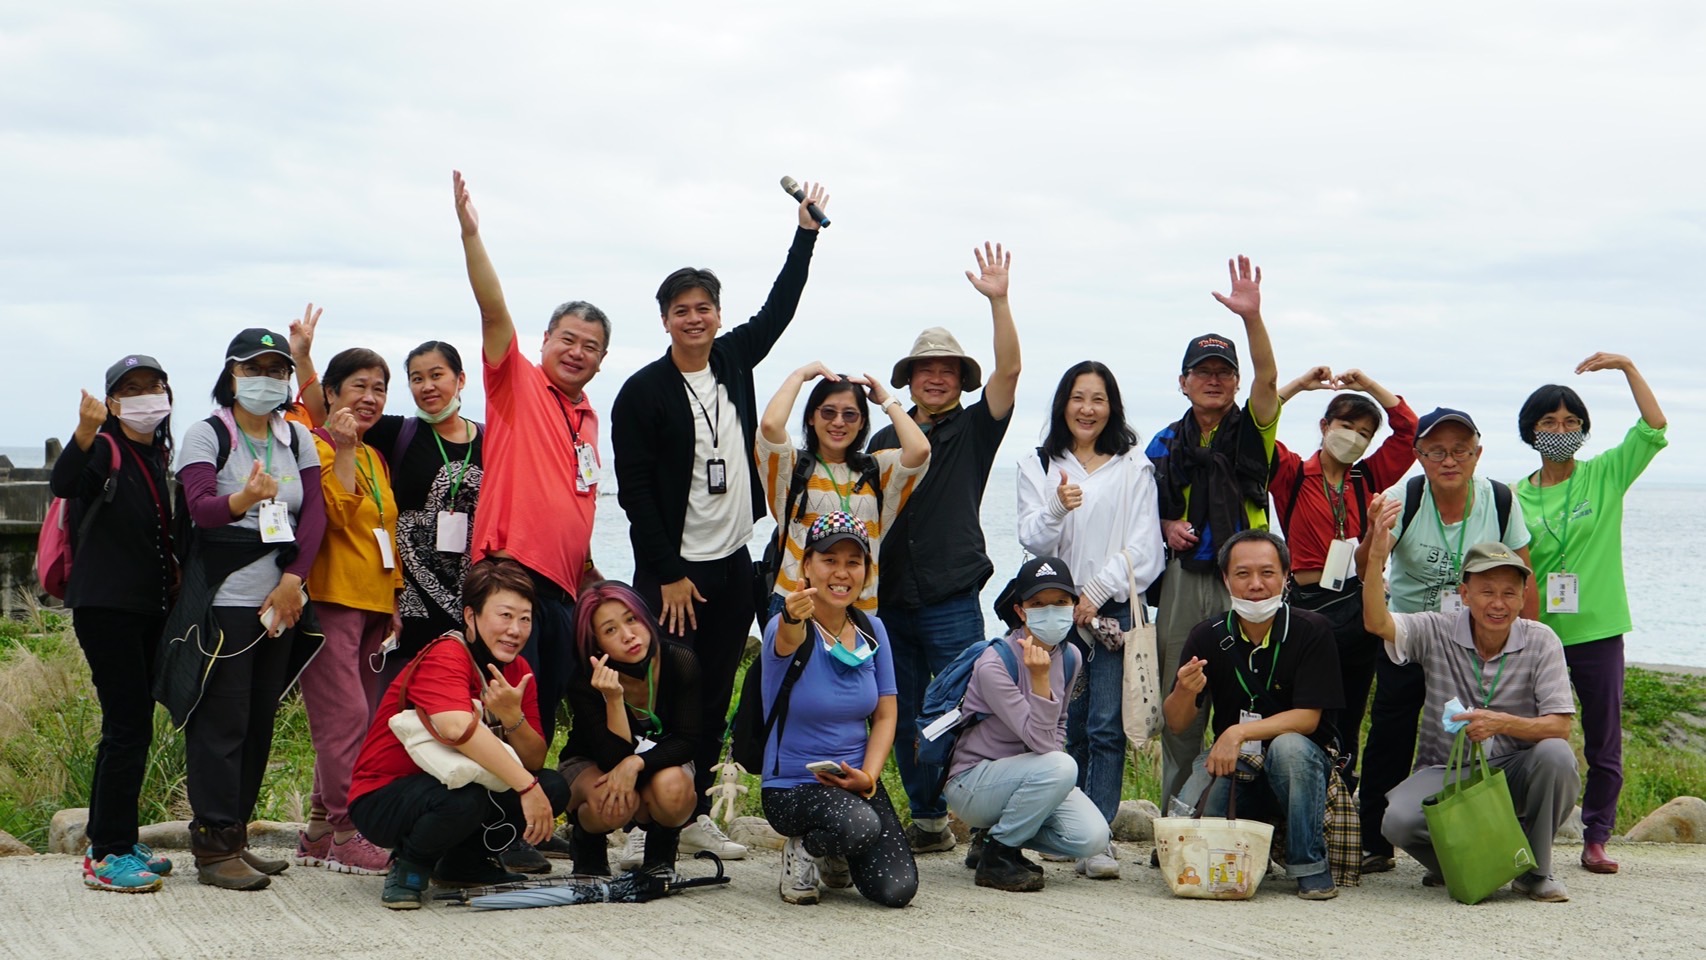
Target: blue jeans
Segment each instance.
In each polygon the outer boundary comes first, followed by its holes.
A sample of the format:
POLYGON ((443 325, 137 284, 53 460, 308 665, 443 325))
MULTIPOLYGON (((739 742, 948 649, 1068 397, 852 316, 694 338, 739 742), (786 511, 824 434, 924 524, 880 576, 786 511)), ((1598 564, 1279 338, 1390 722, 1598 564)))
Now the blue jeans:
POLYGON ((983 638, 983 620, 976 592, 969 592, 920 608, 885 607, 881 614, 893 655, 898 708, 894 755, 913 819, 941 819, 948 813, 938 788, 942 772, 940 767, 922 766, 916 762, 917 718, 929 681, 967 647, 983 638))
POLYGON ((1029 847, 1043 853, 1080 859, 1106 851, 1110 837, 1109 826, 1090 799, 1076 787, 1077 765, 1063 751, 1044 754, 1027 753, 996 760, 984 760, 950 780, 942 791, 959 818, 974 828, 988 828, 989 838, 1010 847, 1029 847))
MULTIPOLYGON (((1078 784, 1110 824, 1117 813, 1122 790, 1127 748, 1122 719, 1123 693, 1123 654, 1109 650, 1094 640, 1081 644, 1087 681, 1084 693, 1069 698, 1066 752, 1078 763, 1078 784)), ((1099 616, 1114 617, 1120 621, 1122 630, 1130 629, 1131 616, 1129 603, 1109 600, 1098 612, 1099 616)))
MULTIPOLYGON (((1268 743, 1263 767, 1254 781, 1238 782, 1239 817, 1273 822, 1283 815, 1286 834, 1286 867, 1288 876, 1295 879, 1325 872, 1328 868, 1324 825, 1329 758, 1323 749, 1301 734, 1285 733, 1268 743)), ((1212 779, 1206 770, 1207 749, 1195 759, 1191 776, 1179 793, 1179 800, 1195 805, 1212 779)), ((1231 779, 1219 778, 1199 813, 1205 816, 1226 816, 1231 779)), ((1240 770, 1249 771, 1247 761, 1240 757, 1240 770)))

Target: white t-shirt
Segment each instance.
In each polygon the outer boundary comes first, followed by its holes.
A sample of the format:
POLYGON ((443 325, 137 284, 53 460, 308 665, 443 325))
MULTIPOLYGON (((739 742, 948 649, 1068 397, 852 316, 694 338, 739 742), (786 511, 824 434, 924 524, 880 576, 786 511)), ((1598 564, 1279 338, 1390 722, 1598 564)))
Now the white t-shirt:
POLYGON ((709 367, 682 375, 695 430, 694 463, 680 552, 683 560, 691 562, 710 561, 726 558, 747 544, 753 531, 748 448, 734 403, 709 367), (712 459, 721 459, 727 490, 722 494, 709 493, 707 462, 712 459))

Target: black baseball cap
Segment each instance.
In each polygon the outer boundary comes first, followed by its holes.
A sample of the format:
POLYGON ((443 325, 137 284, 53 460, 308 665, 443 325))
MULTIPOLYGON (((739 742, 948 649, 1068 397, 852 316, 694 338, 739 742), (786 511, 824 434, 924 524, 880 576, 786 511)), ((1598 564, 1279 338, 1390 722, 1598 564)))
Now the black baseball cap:
POLYGON ((248 361, 265 354, 272 353, 280 355, 295 366, 289 350, 289 342, 287 337, 264 328, 249 328, 240 332, 231 342, 226 352, 227 361, 248 361))
POLYGON ((995 611, 1000 619, 1010 627, 1017 627, 1020 623, 1012 610, 1013 605, 1022 603, 1044 590, 1052 588, 1063 590, 1077 600, 1078 592, 1069 569, 1064 561, 1057 557, 1045 556, 1031 559, 1022 565, 1018 573, 1003 589, 995 601, 995 611))
POLYGON ((110 396, 118 382, 127 374, 138 369, 157 371, 163 381, 169 378, 157 359, 150 356, 133 354, 122 358, 107 368, 105 376, 105 393, 110 396))
POLYGON ((1188 344, 1182 361, 1181 374, 1186 373, 1194 367, 1209 359, 1218 358, 1228 363, 1235 372, 1240 368, 1235 343, 1229 338, 1213 333, 1207 333, 1194 338, 1188 344))
POLYGON ((1450 408, 1436 407, 1433 411, 1420 417, 1416 437, 1418 441, 1426 436, 1438 425, 1445 422, 1457 422, 1467 426, 1478 438, 1480 434, 1473 420, 1467 413, 1450 408))

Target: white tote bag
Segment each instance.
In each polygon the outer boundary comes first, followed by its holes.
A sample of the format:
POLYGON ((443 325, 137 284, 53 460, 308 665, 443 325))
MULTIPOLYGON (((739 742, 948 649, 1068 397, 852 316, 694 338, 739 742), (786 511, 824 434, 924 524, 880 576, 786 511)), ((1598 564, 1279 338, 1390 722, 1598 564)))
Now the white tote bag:
MULTIPOLYGON (((416 765, 452 790, 475 782, 493 792, 500 793, 513 789, 496 774, 455 748, 475 735, 483 713, 483 704, 478 700, 470 699, 474 720, 457 740, 452 741, 440 735, 432 726, 424 708, 415 705, 411 710, 408 695, 409 683, 433 646, 440 642, 452 642, 462 647, 461 640, 447 636, 432 642, 416 656, 398 679, 400 711, 389 719, 388 726, 416 765)), ((519 756, 506 741, 501 746, 519 763, 519 756)), ((470 655, 469 666, 477 681, 478 671, 470 655)))
POLYGON ((1121 555, 1127 570, 1129 603, 1132 611, 1134 626, 1124 634, 1124 669, 1122 689, 1122 727, 1134 748, 1141 751, 1160 733, 1163 723, 1160 674, 1160 663, 1155 625, 1149 622, 1142 594, 1136 586, 1129 554, 1122 550, 1121 555))
MULTIPOLYGON (((1274 827, 1269 823, 1236 817, 1236 789, 1230 795, 1227 818, 1165 817, 1154 820, 1157 853, 1160 871, 1173 894, 1181 898, 1237 900, 1252 898, 1266 874, 1274 827)), ((1209 794, 1206 789, 1198 802, 1198 812, 1209 794)))

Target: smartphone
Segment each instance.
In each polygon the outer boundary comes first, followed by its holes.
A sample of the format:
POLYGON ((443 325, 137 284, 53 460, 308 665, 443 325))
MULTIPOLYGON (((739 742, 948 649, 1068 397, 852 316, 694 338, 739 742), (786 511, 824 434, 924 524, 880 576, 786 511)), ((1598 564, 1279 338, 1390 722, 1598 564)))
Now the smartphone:
MULTIPOLYGON (((269 608, 260 617, 260 621, 268 637, 276 637, 282 634, 282 629, 274 630, 278 619, 276 610, 269 608)), ((305 588, 299 588, 305 606, 308 601, 305 588)))
POLYGON ((806 769, 810 772, 832 776, 846 776, 839 762, 822 760, 806 763, 806 769))

